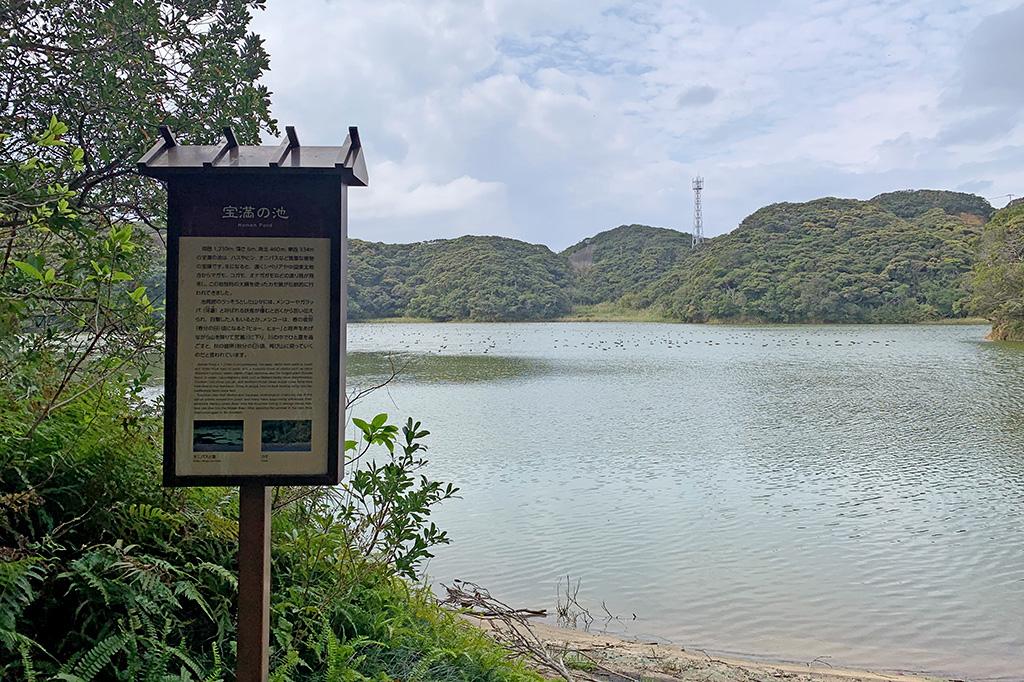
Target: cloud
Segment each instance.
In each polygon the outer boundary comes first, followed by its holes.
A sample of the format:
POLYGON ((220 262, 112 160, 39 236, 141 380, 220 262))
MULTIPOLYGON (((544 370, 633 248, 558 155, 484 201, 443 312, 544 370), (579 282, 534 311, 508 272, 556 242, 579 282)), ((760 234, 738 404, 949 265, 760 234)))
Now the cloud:
POLYGON ((934 141, 941 145, 971 145, 992 140, 996 138, 1003 138, 1013 131, 1018 123, 1015 111, 1004 107, 999 107, 970 114, 963 118, 954 121, 941 130, 934 141))
POLYGON ((977 194, 982 193, 987 193, 991 191, 994 183, 988 180, 973 180, 962 183, 954 188, 957 191, 968 193, 973 193, 977 194))
POLYGON ((298 0, 270 4, 253 25, 266 39, 273 69, 266 78, 279 120, 296 125, 304 143, 338 144, 349 124, 360 125, 371 173, 371 189, 351 191, 352 235, 386 241, 435 238, 472 232, 514 236, 560 248, 615 224, 640 222, 689 229, 692 212, 690 177, 705 176, 705 222, 709 234, 724 232, 765 203, 827 195, 868 196, 899 187, 977 187, 993 194, 1020 193, 1024 183, 1024 129, 1016 123, 1024 92, 1014 81, 1024 68, 1012 38, 1023 33, 1021 0, 943 0, 927 5, 881 0, 725 0, 712 4, 666 0, 549 2, 545 0, 508 0, 405 2, 398 0, 298 0))
POLYGON ((421 169, 410 169, 390 161, 374 164, 370 170, 374 179, 366 196, 352 206, 352 216, 358 219, 396 219, 419 218, 431 215, 470 210, 504 191, 504 186, 497 182, 486 182, 464 175, 442 183, 434 182, 426 178, 430 175, 421 169))
POLYGON ((716 97, 718 93, 716 89, 707 85, 702 85, 689 88, 679 95, 676 101, 678 107, 692 107, 710 104, 716 97))
POLYGON ((1024 89, 1020 80, 1024 72, 1024 52, 1021 41, 1024 36, 1024 4, 1011 10, 995 14, 981 21, 968 40, 963 52, 963 67, 959 77, 959 95, 962 99, 962 103, 971 105, 1012 106, 1024 104, 1024 89))

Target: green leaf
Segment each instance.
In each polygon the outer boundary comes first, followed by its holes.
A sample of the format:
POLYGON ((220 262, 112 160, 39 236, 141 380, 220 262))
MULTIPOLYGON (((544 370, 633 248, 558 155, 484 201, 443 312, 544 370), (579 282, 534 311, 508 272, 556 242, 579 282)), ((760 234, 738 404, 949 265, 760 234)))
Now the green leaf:
POLYGON ((40 281, 43 281, 43 274, 35 267, 27 262, 12 260, 11 262, 21 271, 28 276, 40 281))

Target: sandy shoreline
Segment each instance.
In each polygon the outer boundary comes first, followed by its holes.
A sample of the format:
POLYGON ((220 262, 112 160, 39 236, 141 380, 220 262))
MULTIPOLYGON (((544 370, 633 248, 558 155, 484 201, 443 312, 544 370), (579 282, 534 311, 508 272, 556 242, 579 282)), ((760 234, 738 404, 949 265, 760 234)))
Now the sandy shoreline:
MULTIPOLYGON (((725 656, 663 643, 625 640, 611 635, 582 632, 536 622, 529 624, 534 633, 553 650, 566 650, 579 653, 568 656, 578 670, 580 680, 590 679, 611 682, 631 680, 649 682, 701 681, 706 682, 746 682, 784 680, 791 682, 949 682, 941 678, 901 673, 891 673, 831 667, 826 663, 805 664, 762 661, 725 656)), ((471 619, 486 630, 486 623, 471 619)), ((559 679, 548 675, 549 679, 559 679)))

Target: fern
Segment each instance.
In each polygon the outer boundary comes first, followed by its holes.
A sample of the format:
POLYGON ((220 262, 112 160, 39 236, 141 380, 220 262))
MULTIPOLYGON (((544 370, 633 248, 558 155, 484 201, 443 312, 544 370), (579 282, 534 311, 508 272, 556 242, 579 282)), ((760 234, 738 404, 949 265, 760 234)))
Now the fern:
POLYGON ((351 641, 343 643, 334 632, 327 621, 323 619, 319 635, 314 641, 314 651, 321 659, 325 665, 321 677, 317 678, 325 682, 356 682, 370 679, 358 672, 358 666, 364 662, 365 657, 357 655, 359 648, 365 645, 367 641, 363 638, 356 638, 351 641))
POLYGON ((286 654, 285 659, 281 664, 276 667, 269 677, 269 682, 291 682, 292 678, 291 676, 299 666, 302 660, 298 652, 293 649, 289 649, 286 654))
POLYGON ((223 665, 220 650, 216 642, 211 645, 212 652, 213 668, 208 676, 203 679, 203 682, 219 682, 223 677, 223 665))
POLYGON ((55 678, 67 682, 91 682, 119 651, 125 646, 126 640, 124 636, 119 634, 110 636, 100 641, 96 644, 78 660, 70 672, 61 672, 55 678))
POLYGON ((25 607, 32 602, 35 597, 33 582, 41 581, 44 576, 44 570, 40 565, 41 559, 37 557, 26 557, 15 560, 0 561, 0 628, 14 629, 18 619, 25 607))
POLYGON ((139 612, 136 608, 129 608, 127 618, 122 622, 121 629, 129 631, 131 635, 125 648, 128 660, 126 671, 128 679, 137 680, 143 670, 143 660, 138 649, 146 644, 137 635, 144 627, 139 612))
MULTIPOLYGON (((102 570, 101 562, 105 559, 99 552, 91 552, 71 562, 69 570, 60 574, 59 578, 65 578, 75 581, 82 581, 100 595, 105 606, 111 606, 111 597, 105 581, 97 571, 98 568, 102 570)), ((80 607, 85 606, 84 602, 80 607)))
POLYGON ((183 580, 175 584, 174 595, 181 595, 187 598, 194 603, 209 617, 211 621, 215 619, 207 600, 201 595, 195 583, 187 580, 183 580))
POLYGON ((29 644, 24 641, 19 643, 18 650, 20 654, 23 672, 25 677, 25 682, 35 682, 38 678, 34 666, 31 654, 31 648, 29 644))
POLYGON ((32 648, 41 648, 34 640, 16 631, 25 608, 35 600, 36 594, 33 583, 43 580, 44 572, 38 557, 25 557, 20 559, 10 559, 0 562, 0 642, 5 650, 19 653, 21 666, 25 679, 31 682, 38 680, 31 654, 32 648))
POLYGON ((205 531, 218 540, 230 542, 237 540, 238 528, 237 520, 232 519, 224 515, 218 511, 208 511, 203 514, 202 522, 202 526, 205 531))
POLYGON ((148 535, 155 530, 158 536, 169 532, 172 533, 184 524, 185 520, 178 515, 153 505, 141 503, 143 504, 132 504, 125 508, 122 513, 126 522, 140 535, 148 535))
MULTIPOLYGON (((143 657, 145 665, 146 676, 143 678, 144 682, 159 682, 166 673, 171 659, 175 652, 185 656, 185 654, 166 644, 163 637, 150 636, 148 642, 150 646, 143 657)), ((169 628, 169 620, 165 626, 164 636, 169 628)))
MULTIPOLYGON (((202 562, 194 567, 202 571, 207 571, 219 577, 235 590, 237 590, 237 578, 234 573, 220 565, 207 562, 202 562)), ((194 566, 189 563, 191 569, 194 566)))
POLYGON ((355 682, 369 679, 357 671, 358 666, 365 661, 363 656, 357 656, 357 652, 363 641, 357 639, 343 644, 333 632, 329 630, 327 644, 327 666, 324 677, 325 682, 355 682))

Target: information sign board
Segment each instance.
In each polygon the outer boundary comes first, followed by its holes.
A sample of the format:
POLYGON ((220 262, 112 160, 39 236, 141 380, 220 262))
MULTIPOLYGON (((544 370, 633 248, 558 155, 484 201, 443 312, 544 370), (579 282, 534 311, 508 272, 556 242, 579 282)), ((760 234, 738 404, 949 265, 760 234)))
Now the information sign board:
POLYGON ((142 173, 168 179, 168 239, 165 386, 164 485, 302 485, 337 484, 341 473, 344 402, 346 217, 347 184, 365 184, 365 168, 351 137, 344 147, 201 147, 168 146, 139 164, 142 173), (362 168, 363 179, 352 172, 362 168))

